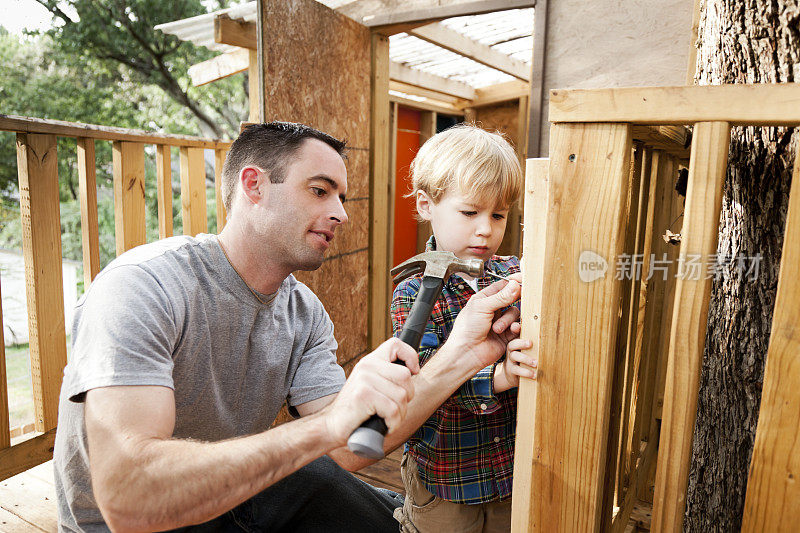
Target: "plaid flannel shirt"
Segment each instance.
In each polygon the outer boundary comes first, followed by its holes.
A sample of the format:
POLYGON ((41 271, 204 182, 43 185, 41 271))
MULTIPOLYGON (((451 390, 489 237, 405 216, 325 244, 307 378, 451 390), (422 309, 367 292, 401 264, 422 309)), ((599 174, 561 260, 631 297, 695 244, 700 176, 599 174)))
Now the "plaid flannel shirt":
MULTIPOLYGON (((474 504, 507 499, 511 497, 517 402, 517 389, 494 394, 493 389, 494 364, 481 370, 463 385, 435 411, 433 415, 412 435, 406 445, 406 451, 416 460, 420 479, 431 493, 451 502, 466 504, 474 504)), ((448 338, 457 315, 475 292, 464 279, 453 274, 444 284, 442 294, 436 302, 422 338, 419 354, 421 365, 425 364, 448 338)), ((395 289, 391 306, 393 334, 398 336, 419 290, 422 273, 402 281, 395 289)), ((494 256, 486 263, 485 268, 502 276, 520 272, 519 258, 494 256)), ((478 288, 482 289, 496 280, 487 276, 478 279, 478 288)), ((425 250, 435 249, 435 241, 431 236, 425 250)))

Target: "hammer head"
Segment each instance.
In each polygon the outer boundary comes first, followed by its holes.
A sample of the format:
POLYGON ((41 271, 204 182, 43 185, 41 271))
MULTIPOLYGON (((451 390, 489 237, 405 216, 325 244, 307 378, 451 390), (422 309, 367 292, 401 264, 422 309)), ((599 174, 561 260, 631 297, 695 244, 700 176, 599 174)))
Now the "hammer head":
POLYGON ((484 264, 480 259, 460 259, 453 252, 437 251, 428 251, 415 256, 394 267, 391 272, 395 284, 412 275, 422 272, 424 276, 429 276, 447 280, 452 273, 459 272, 475 277, 483 276, 484 264))

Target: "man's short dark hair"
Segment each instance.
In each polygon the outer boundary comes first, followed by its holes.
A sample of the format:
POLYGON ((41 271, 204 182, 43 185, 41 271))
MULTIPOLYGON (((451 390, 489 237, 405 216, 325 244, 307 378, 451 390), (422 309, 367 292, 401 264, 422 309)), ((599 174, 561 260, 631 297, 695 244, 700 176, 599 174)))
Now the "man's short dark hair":
POLYGON ((344 159, 345 155, 346 143, 314 128, 297 123, 275 121, 247 126, 232 144, 223 166, 222 181, 222 195, 225 208, 230 211, 234 193, 241 169, 251 164, 264 170, 272 183, 282 183, 285 178, 285 170, 287 165, 294 157, 305 139, 317 139, 329 145, 344 159))

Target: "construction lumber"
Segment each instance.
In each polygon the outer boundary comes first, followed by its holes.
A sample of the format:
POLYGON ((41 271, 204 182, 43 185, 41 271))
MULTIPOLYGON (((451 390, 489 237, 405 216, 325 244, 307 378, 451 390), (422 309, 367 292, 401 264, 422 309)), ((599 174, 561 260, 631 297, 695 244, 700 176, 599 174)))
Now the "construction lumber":
POLYGON ((157 198, 159 229, 159 238, 162 239, 173 236, 172 188, 171 169, 171 148, 166 145, 157 145, 156 156, 157 188, 157 198))
POLYGON ((413 97, 421 97, 428 100, 432 100, 436 103, 454 107, 466 105, 471 101, 466 100, 450 95, 445 94, 420 87, 411 85, 398 81, 390 79, 389 87, 390 91, 400 92, 413 97))
POLYGON ((215 150, 215 194, 216 206, 217 228, 217 233, 221 232, 225 225, 227 216, 222 194, 223 168, 225 159, 227 155, 228 150, 215 150))
POLYGON ((529 88, 528 83, 516 80, 502 83, 479 89, 475 89, 474 99, 469 104, 470 107, 479 107, 493 104, 504 101, 513 100, 529 95, 529 88))
POLYGON ((800 165, 795 164, 790 194, 776 298, 766 362, 762 396, 753 454, 750 467, 742 527, 742 532, 783 531, 795 531, 800 523, 800 483, 800 454, 797 449, 800 438, 800 339, 798 335, 798 317, 800 313, 800 286, 797 281, 800 276, 800 165))
POLYGON ((370 161, 369 199, 370 204, 369 261, 369 294, 368 301, 369 313, 368 326, 369 332, 368 347, 373 349, 386 339, 390 329, 388 313, 391 287, 387 273, 390 268, 390 228, 387 216, 390 210, 389 184, 391 155, 389 147, 390 133, 390 104, 388 91, 390 74, 389 41, 387 37, 374 33, 371 37, 371 78, 370 161))
POLYGON ((689 132, 685 126, 654 126, 633 124, 632 127, 632 133, 635 141, 640 141, 649 147, 661 150, 676 157, 681 160, 688 162, 690 155, 689 145, 687 141, 690 136, 689 132))
MULTIPOLYGON (((621 285, 606 269, 622 253, 632 145, 630 127, 625 124, 554 124, 551 129, 550 183, 546 235, 547 259, 544 263, 540 345, 533 442, 536 446, 529 489, 520 486, 522 493, 535 494, 535 504, 526 509, 517 508, 511 522, 528 524, 518 531, 594 531, 600 527, 614 353, 621 285)), ((519 403, 519 410, 530 415, 530 405, 519 403)))
POLYGON ((100 270, 99 247, 99 232, 97 206, 95 143, 94 139, 82 137, 77 139, 77 155, 81 217, 81 228, 84 281, 84 289, 87 290, 93 280, 100 270))
POLYGON ((668 125, 684 125, 699 122, 727 122, 734 125, 773 126, 800 126, 800 84, 794 83, 776 84, 737 84, 714 86, 646 87, 629 88, 552 90, 550 97, 549 120, 554 123, 569 122, 635 122, 641 124, 668 125))
POLYGON ((399 104, 408 107, 421 110, 437 112, 442 114, 460 116, 464 115, 465 111, 459 108, 450 105, 445 102, 441 102, 430 100, 421 101, 408 98, 395 94, 391 94, 389 97, 390 102, 399 104))
MULTIPOLYGON (((545 243, 548 206, 548 178, 549 160, 544 158, 526 160, 525 203, 524 237, 522 258, 524 263, 525 285, 521 305, 521 338, 533 341, 533 346, 527 353, 539 357, 542 308, 543 277, 546 254, 545 243)), ((536 495, 533 491, 533 466, 537 456, 537 451, 533 440, 536 416, 536 380, 521 377, 518 392, 517 434, 515 447, 514 480, 512 507, 512 530, 516 533, 530 530, 528 515, 536 495)))
POLYGON ((30 360, 37 431, 48 431, 56 427, 59 395, 64 367, 67 361, 62 269, 62 255, 56 136, 52 135, 17 134, 17 158, 21 216, 29 331, 30 360))
POLYGON ((180 164, 181 198, 183 229, 184 235, 194 236, 198 234, 207 232, 206 180, 204 156, 204 149, 183 147, 180 150, 180 164))
MULTIPOLYGON (((8 389, 6 366, 4 336, 4 327, 0 327, 0 450, 10 447, 10 433, 9 412, 8 389)), ((0 304, 0 324, 3 324, 2 317, 2 307, 0 304)), ((0 284, 0 291, 1 293, 1 282, 0 284)), ((0 293, 0 302, 2 298, 0 293)))
POLYGON ((530 80, 531 68, 527 64, 468 37, 458 32, 440 24, 434 23, 411 30, 407 33, 413 36, 440 47, 470 59, 476 62, 505 73, 526 82, 530 80))
POLYGON ((16 444, 10 448, 0 449, 0 480, 6 479, 52 459, 56 430, 53 428, 46 432, 24 441, 16 444))
POLYGON ((408 67, 396 62, 391 62, 390 69, 390 79, 410 85, 449 95, 468 100, 474 100, 477 91, 467 84, 408 67))
POLYGON ((242 20, 237 20, 231 19, 227 14, 219 14, 214 19, 214 39, 216 43, 224 44, 237 47, 252 49, 257 49, 257 44, 256 40, 257 32, 256 23, 242 20))
POLYGON ((65 137, 71 137, 78 138, 83 137, 113 141, 132 141, 150 144, 165 144, 175 146, 190 146, 208 148, 229 148, 232 141, 211 140, 198 137, 156 133, 139 130, 112 127, 43 119, 20 116, 0 114, 0 130, 22 133, 49 134, 65 137))
POLYGON ((404 8, 401 3, 397 8, 387 12, 365 15, 361 17, 360 22, 365 25, 382 34, 388 36, 396 33, 405 32, 417 27, 452 17, 481 14, 506 10, 533 7, 536 2, 529 0, 476 0, 476 1, 422 8, 404 8))
POLYGON ((112 152, 115 210, 115 223, 116 251, 117 255, 146 242, 145 206, 144 183, 145 174, 144 159, 144 143, 122 141, 113 143, 112 152))
POLYGON ((660 449, 660 458, 657 468, 653 515, 653 530, 664 532, 681 532, 683 523, 693 432, 696 416, 698 394, 712 280, 707 278, 702 269, 704 262, 716 252, 722 197, 730 138, 730 124, 723 122, 699 122, 694 128, 683 229, 666 379, 660 449), (692 266, 699 262, 699 274, 692 266))
POLYGON ((188 72, 194 86, 200 86, 249 69, 251 51, 243 48, 237 48, 202 62, 189 67, 188 72))

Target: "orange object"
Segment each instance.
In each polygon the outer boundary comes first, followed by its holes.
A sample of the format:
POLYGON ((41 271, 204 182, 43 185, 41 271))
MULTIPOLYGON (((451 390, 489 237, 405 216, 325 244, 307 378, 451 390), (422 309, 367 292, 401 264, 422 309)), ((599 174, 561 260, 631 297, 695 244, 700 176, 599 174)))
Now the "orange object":
POLYGON ((411 182, 409 172, 411 163, 420 147, 420 112, 409 108, 398 106, 395 178, 393 252, 392 265, 396 265, 416 254, 417 238, 417 222, 414 216, 416 212, 416 203, 413 197, 405 197, 411 190, 411 182))

